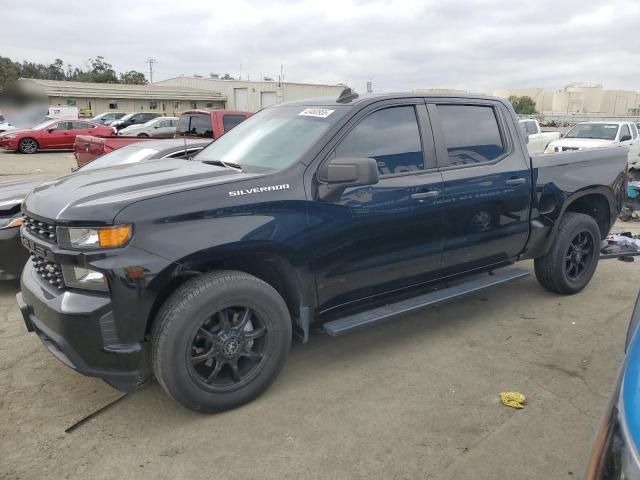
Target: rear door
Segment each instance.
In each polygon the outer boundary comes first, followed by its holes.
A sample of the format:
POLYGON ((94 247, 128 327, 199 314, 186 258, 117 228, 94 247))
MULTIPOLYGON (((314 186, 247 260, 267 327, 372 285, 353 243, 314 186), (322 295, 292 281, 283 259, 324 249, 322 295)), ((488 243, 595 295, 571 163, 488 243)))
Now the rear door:
POLYGON ((361 112, 343 129, 344 134, 330 149, 324 161, 339 157, 367 157, 377 159, 380 181, 375 185, 347 188, 328 197, 316 192, 310 207, 311 223, 317 225, 317 238, 313 250, 313 261, 321 310, 433 279, 440 266, 442 234, 442 216, 437 201, 442 185, 442 178, 435 165, 435 152, 427 112, 423 100, 405 99, 372 105, 361 112))
POLYGON ((460 101, 448 101, 436 102, 428 106, 433 125, 439 169, 443 176, 444 188, 441 204, 444 212, 443 274, 464 272, 513 259, 524 249, 529 233, 529 215, 531 192, 529 157, 516 140, 522 135, 506 107, 499 102, 471 102, 465 99, 460 101))

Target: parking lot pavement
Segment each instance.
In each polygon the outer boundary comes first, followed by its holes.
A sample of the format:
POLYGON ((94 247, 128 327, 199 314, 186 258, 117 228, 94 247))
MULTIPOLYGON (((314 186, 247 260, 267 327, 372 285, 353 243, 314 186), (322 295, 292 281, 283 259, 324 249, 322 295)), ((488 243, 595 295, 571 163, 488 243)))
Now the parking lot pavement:
MULTIPOLYGON (((0 470, 6 479, 72 478, 84 479, 131 478, 254 478, 267 479, 418 478, 425 479, 476 478, 563 479, 581 476, 589 455, 596 427, 604 410, 621 361, 627 324, 638 288, 638 263, 602 261, 590 286, 580 295, 561 297, 542 290, 532 276, 469 299, 431 309, 376 328, 336 339, 316 333, 307 346, 295 343, 283 374, 266 394, 245 407, 222 414, 209 416, 186 411, 170 400, 155 382, 67 435, 63 430, 89 413, 120 396, 103 382, 75 374, 49 354, 34 335, 27 334, 14 301, 15 286, 0 283, 0 470), (517 389, 528 397, 527 407, 518 411, 500 405, 498 392, 517 389)), ((531 261, 523 264, 531 271, 531 261)))
POLYGON ((10 152, 0 149, 0 181, 7 179, 12 179, 32 176, 55 177, 70 173, 72 167, 77 166, 72 151, 46 151, 28 155, 14 152, 10 152))
MULTIPOLYGON (((121 395, 100 381, 76 374, 51 356, 33 334, 27 334, 15 302, 16 285, 0 281, 0 479, 222 478, 237 479, 452 479, 516 478, 521 479, 578 479, 584 471, 595 433, 620 366, 626 329, 637 291, 640 263, 602 261, 591 283, 583 293, 566 297, 548 293, 534 280, 532 262, 523 263, 532 276, 455 303, 433 308, 369 330, 334 339, 316 332, 307 346, 295 342, 283 373, 268 392, 248 406, 223 414, 208 416, 187 411, 171 401, 155 381, 67 435, 63 430, 121 395), (523 391, 529 401, 522 411, 500 405, 498 392, 509 390, 523 391)), ((30 155, 0 154, 0 174, 28 175, 35 169, 52 176, 66 173, 73 164, 70 152, 30 155)), ((634 228, 634 224, 620 224, 620 229, 634 228)))

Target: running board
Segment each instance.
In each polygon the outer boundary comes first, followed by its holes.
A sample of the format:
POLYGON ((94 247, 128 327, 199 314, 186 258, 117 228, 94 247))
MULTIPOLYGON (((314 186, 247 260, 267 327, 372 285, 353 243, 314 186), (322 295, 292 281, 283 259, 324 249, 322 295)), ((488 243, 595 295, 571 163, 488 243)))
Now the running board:
POLYGON ((398 316, 410 313, 472 294, 490 287, 528 276, 528 271, 516 268, 505 270, 498 270, 494 273, 467 281, 456 285, 427 293, 422 295, 372 309, 325 323, 323 327, 326 333, 332 336, 338 336, 371 326, 391 319, 398 316))

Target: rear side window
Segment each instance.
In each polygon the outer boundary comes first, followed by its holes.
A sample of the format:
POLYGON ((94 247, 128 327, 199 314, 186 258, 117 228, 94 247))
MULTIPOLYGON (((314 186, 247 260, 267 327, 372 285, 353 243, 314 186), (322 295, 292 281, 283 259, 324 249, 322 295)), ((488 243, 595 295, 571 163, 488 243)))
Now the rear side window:
POLYGON ((629 128, 627 125, 622 125, 621 129, 620 130, 620 139, 621 139, 626 136, 631 136, 629 128))
POLYGON ((629 124, 631 129, 632 136, 634 139, 637 138, 638 134, 638 132, 635 124, 631 123, 633 124, 629 124))
POLYGON ((444 137, 446 144, 448 155, 441 167, 466 165, 493 161, 504 154, 506 150, 502 140, 496 116, 493 108, 488 106, 454 105, 438 105, 437 108, 444 137))
POLYGON ((374 158, 378 165, 379 175, 386 175, 423 170, 424 162, 418 124, 413 105, 389 108, 375 112, 365 118, 347 135, 336 149, 335 153, 336 157, 363 157, 374 158))
POLYGON ((529 135, 536 134, 538 133, 537 128, 535 122, 531 121, 525 121, 527 122, 523 122, 526 134, 529 135))
POLYGON ((75 130, 81 129, 84 130, 94 128, 93 125, 89 124, 85 122, 72 122, 72 128, 75 130))
POLYGON ((224 115, 222 121, 223 119, 223 127, 225 133, 230 130, 245 120, 246 117, 242 115, 232 115, 224 115))

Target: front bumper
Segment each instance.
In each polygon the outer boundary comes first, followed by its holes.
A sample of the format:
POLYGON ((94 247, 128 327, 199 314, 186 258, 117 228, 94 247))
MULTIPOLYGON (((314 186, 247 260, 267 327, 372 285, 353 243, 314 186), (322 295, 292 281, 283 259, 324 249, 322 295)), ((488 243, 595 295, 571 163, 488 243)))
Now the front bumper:
POLYGON ((23 268, 29 257, 28 251, 21 245, 20 238, 20 228, 6 228, 0 230, 0 280, 7 280, 18 279, 23 268))
POLYGON ((144 377, 149 366, 144 362, 147 346, 139 343, 127 344, 119 343, 109 296, 105 294, 72 290, 61 291, 44 282, 29 263, 25 266, 21 279, 21 291, 16 296, 27 330, 36 334, 53 355, 69 367, 85 375, 103 379, 115 388, 125 392, 133 392, 137 387, 138 379, 144 377))

